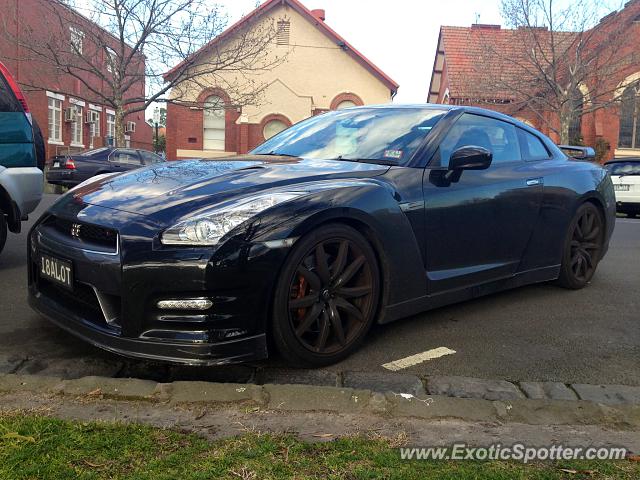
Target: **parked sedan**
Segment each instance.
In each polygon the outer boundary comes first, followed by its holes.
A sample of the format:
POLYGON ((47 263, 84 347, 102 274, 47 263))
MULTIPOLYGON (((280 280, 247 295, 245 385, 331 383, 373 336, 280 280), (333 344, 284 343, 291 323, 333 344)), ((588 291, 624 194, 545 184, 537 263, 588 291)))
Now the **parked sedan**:
POLYGON ((138 358, 197 365, 225 364, 266 358, 271 344, 294 366, 322 366, 344 359, 362 343, 373 322, 386 323, 427 310, 530 283, 556 281, 565 288, 580 289, 590 282, 607 249, 615 223, 615 197, 609 174, 596 164, 569 159, 547 137, 513 118, 468 106, 391 106, 351 108, 310 118, 273 137, 250 154, 223 159, 171 162, 92 180, 65 195, 41 217, 29 234, 29 300, 33 308, 66 330, 106 350, 138 358))
POLYGON ((94 176, 114 172, 123 172, 149 165, 164 162, 162 157, 151 152, 143 150, 104 147, 77 154, 59 155, 52 158, 46 176, 48 183, 57 184, 69 187, 73 187, 94 176))
POLYGON ((630 217, 636 217, 640 212, 640 158, 621 158, 606 163, 605 167, 609 172, 612 179, 616 197, 617 207, 617 211, 626 214, 630 217))

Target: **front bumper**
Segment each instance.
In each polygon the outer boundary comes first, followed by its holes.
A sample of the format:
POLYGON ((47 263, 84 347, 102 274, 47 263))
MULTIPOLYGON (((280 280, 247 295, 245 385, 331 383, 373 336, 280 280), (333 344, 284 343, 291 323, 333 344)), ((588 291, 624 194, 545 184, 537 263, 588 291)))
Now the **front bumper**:
POLYGON ((195 366, 203 366, 224 365, 259 360, 267 357, 267 342, 265 333, 250 337, 223 342, 194 344, 169 342, 156 342, 147 340, 121 337, 100 329, 71 311, 61 306, 43 295, 34 288, 29 288, 29 304, 34 310, 47 318, 55 324, 72 334, 93 345, 113 353, 132 358, 195 366))
POLYGON ((44 189, 43 184, 43 172, 36 167, 19 167, 5 168, 0 166, 0 184, 8 193, 12 200, 16 205, 21 217, 27 215, 35 210, 42 198, 44 189))
POLYGON ((128 357, 190 365, 221 365, 259 360, 268 357, 266 333, 272 296, 279 265, 286 254, 286 249, 271 249, 246 243, 229 241, 217 250, 173 249, 161 247, 157 238, 158 227, 139 215, 92 206, 79 206, 86 215, 67 215, 74 204, 63 200, 66 210, 56 206, 35 225, 29 235, 29 301, 32 308, 64 329, 98 347, 128 357), (73 263, 73 293, 41 277, 39 265, 40 253, 73 263), (192 298, 205 297, 213 301, 213 307, 205 312, 160 310, 157 305, 159 300, 192 298), (107 224, 119 237, 112 245, 91 243, 98 237, 94 227, 107 224), (67 227, 81 221, 89 217, 93 223, 87 231, 87 237, 74 238, 67 227))

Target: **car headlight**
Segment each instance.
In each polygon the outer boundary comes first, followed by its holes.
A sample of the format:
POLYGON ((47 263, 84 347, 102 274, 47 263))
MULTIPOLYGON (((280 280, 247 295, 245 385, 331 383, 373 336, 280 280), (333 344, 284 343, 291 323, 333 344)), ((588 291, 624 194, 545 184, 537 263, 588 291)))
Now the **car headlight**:
POLYGON ((249 220, 258 214, 274 206, 305 194, 308 192, 275 192, 277 193, 264 194, 237 201, 217 208, 197 217, 183 221, 164 231, 161 236, 161 243, 165 245, 204 246, 216 245, 230 231, 249 220))

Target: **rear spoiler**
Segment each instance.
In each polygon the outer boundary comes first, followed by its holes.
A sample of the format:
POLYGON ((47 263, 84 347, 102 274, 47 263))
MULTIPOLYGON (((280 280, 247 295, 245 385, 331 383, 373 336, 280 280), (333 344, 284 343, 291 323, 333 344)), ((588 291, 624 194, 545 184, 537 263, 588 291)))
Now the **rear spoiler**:
POLYGON ((578 146, 562 145, 557 146, 566 154, 571 157, 578 160, 594 161, 596 157, 596 152, 592 147, 578 146))

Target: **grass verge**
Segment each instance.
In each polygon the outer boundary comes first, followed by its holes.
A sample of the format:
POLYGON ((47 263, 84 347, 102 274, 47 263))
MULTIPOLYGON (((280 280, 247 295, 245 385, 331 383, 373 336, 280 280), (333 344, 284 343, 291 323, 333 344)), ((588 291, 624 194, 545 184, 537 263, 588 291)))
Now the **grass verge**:
POLYGON ((539 463, 526 465, 513 462, 431 461, 401 461, 397 446, 392 440, 355 438, 340 439, 332 442, 309 444, 290 436, 261 435, 253 433, 234 438, 212 442, 197 436, 144 426, 70 422, 41 416, 11 414, 0 416, 0 480, 33 479, 147 479, 151 480, 230 479, 283 479, 287 478, 350 479, 495 479, 635 479, 640 478, 640 463, 631 461, 539 463))

